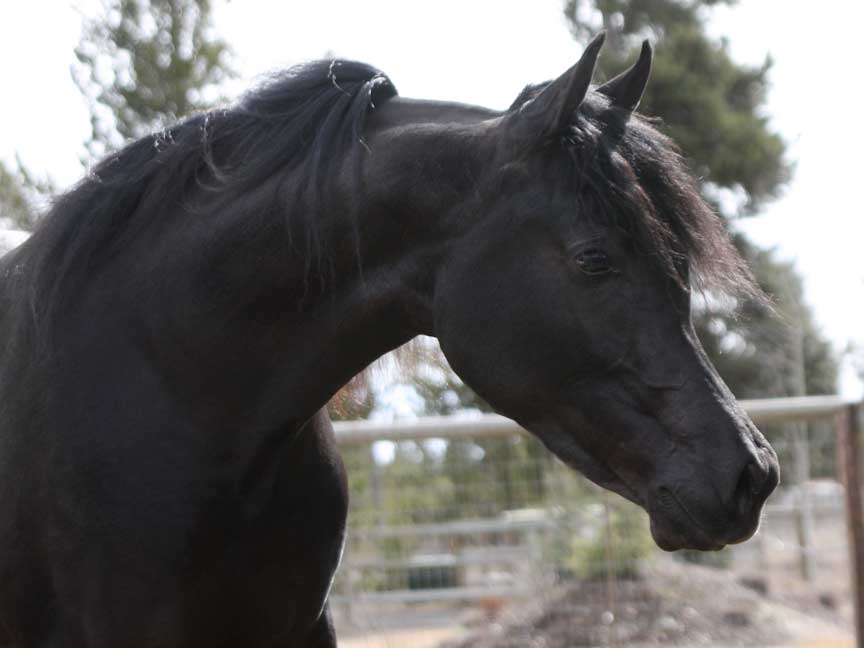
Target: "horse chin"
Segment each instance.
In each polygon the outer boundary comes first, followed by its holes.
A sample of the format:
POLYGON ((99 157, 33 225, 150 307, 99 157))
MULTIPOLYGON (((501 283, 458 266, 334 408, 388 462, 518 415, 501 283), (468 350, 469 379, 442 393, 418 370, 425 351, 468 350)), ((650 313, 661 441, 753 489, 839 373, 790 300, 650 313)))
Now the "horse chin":
POLYGON ((651 499, 646 509, 649 514, 651 532, 656 544, 663 550, 672 551, 683 549, 703 551, 718 551, 729 545, 742 543, 754 536, 758 530, 761 519, 761 509, 755 509, 748 515, 736 518, 725 513, 716 512, 713 516, 698 518, 693 516, 687 506, 665 489, 661 488, 651 499))
MULTIPOLYGON (((672 515, 668 512, 661 513, 651 510, 653 508, 629 486, 619 479, 608 479, 600 480, 595 477, 593 481, 602 487, 619 495, 645 509, 649 514, 651 534, 658 547, 665 551, 671 552, 685 549, 703 551, 718 551, 724 548, 727 543, 713 538, 694 523, 684 511, 679 515, 672 515)), ((733 544, 747 539, 743 538, 730 543, 733 544)), ((752 533, 746 535, 749 539, 752 533)))
MULTIPOLYGON (((696 526, 684 512, 680 515, 671 515, 667 512, 661 513, 654 511, 648 503, 626 484, 619 480, 610 480, 600 484, 604 488, 618 494, 641 507, 648 512, 651 532, 653 538, 658 547, 665 551, 671 552, 685 549, 703 551, 718 551, 724 548, 727 543, 710 537, 708 533, 696 526)), ((744 538, 729 544, 733 544, 748 539, 744 538)))
POLYGON ((573 440, 573 436, 561 433, 562 426, 544 421, 544 425, 523 425, 534 432, 559 459, 600 487, 615 493, 634 503, 649 514, 651 534, 658 547, 669 552, 685 549, 703 551, 719 551, 729 544, 743 542, 755 533, 756 528, 748 524, 736 534, 730 533, 731 529, 742 525, 733 521, 712 533, 694 519, 688 511, 668 490, 661 488, 658 494, 646 485, 631 483, 621 477, 613 467, 592 457, 573 440))
POLYGON ((671 552, 679 550, 720 551, 727 543, 713 538, 690 520, 677 517, 670 518, 669 514, 658 514, 650 511, 650 529, 653 538, 658 547, 665 551, 671 552))
POLYGON ((657 546, 666 551, 676 551, 680 549, 692 549, 698 551, 719 551, 728 545, 738 544, 752 538, 759 529, 760 518, 739 521, 731 520, 724 524, 714 524, 710 526, 714 531, 708 531, 705 526, 698 524, 683 506, 672 508, 667 505, 659 506, 648 506, 648 513, 651 520, 651 533, 657 546))

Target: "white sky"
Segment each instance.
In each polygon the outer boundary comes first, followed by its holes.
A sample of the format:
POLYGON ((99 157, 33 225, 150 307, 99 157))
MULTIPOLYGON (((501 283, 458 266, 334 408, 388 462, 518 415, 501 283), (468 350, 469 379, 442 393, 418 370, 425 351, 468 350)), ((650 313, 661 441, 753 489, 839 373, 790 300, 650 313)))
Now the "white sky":
MULTIPOLYGON (((860 191, 864 188, 861 71, 860 25, 864 23, 864 3, 859 0, 822 0, 817 7, 802 0, 742 0, 737 8, 716 10, 711 23, 712 34, 727 38, 736 60, 757 63, 770 53, 775 62, 767 116, 790 144, 790 159, 796 163, 795 177, 782 198, 769 206, 761 216, 740 225, 760 245, 777 247, 782 258, 793 259, 805 279, 806 294, 821 326, 839 351, 852 339, 864 345, 864 212, 860 191)), ((231 90, 238 91, 261 73, 330 52, 374 64, 389 75, 403 96, 458 100, 498 108, 506 107, 525 83, 554 77, 572 64, 581 51, 567 31, 558 0, 509 1, 505 0, 446 0, 415 2, 408 0, 281 0, 216 0, 216 30, 233 46, 243 78, 231 90)), ((82 173, 78 159, 89 130, 88 113, 68 73, 79 34, 81 14, 93 12, 98 0, 30 0, 21 3, 5 0, 0 3, 0 158, 11 159, 17 150, 27 166, 38 173, 49 173, 63 185, 72 184, 82 173)), ((849 394, 861 389, 847 373, 842 387, 849 394)))

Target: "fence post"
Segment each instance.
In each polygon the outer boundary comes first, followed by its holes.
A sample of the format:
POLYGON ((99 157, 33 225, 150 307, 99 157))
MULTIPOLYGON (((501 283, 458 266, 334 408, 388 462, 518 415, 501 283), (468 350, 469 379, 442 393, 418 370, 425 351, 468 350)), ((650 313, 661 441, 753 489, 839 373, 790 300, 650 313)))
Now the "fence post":
POLYGON ((851 588, 857 647, 864 648, 864 509, 862 509, 862 486, 860 422, 861 404, 854 404, 846 407, 839 421, 837 452, 845 489, 845 499, 850 562, 851 588))
POLYGON ((799 568, 803 580, 808 582, 813 580, 813 518, 810 499, 808 492, 808 483, 811 477, 810 460, 810 445, 808 437, 807 423, 794 423, 792 427, 795 462, 795 480, 799 487, 799 504, 795 514, 796 532, 799 551, 799 568))

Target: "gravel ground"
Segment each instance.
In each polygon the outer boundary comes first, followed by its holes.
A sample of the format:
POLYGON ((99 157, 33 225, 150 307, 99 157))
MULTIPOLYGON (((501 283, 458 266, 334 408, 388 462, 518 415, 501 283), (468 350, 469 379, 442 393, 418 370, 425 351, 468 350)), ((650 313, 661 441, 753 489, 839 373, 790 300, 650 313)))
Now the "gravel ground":
POLYGON ((732 572, 663 560, 646 568, 641 579, 616 582, 614 590, 614 603, 611 614, 607 582, 585 582, 569 587, 543 604, 514 606, 503 611, 495 621, 475 625, 468 638, 442 643, 439 648, 573 648, 579 646, 759 646, 786 645, 823 636, 842 637, 847 630, 839 613, 826 609, 815 592, 809 601, 799 596, 793 608, 779 595, 764 594, 741 584, 732 572))

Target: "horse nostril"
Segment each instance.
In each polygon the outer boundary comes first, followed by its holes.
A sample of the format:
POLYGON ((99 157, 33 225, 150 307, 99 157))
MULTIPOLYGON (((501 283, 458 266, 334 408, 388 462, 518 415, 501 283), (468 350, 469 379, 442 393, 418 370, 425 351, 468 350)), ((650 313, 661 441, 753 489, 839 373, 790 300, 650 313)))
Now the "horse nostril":
POLYGON ((749 512, 755 500, 764 500, 773 488, 773 485, 768 486, 772 476, 770 465, 763 465, 758 460, 752 459, 744 468, 739 476, 735 491, 735 500, 739 508, 739 512, 743 514, 749 512))
POLYGON ((760 470, 758 463, 754 461, 750 461, 741 472, 738 479, 735 490, 735 500, 740 514, 745 514, 750 510, 754 496, 758 495, 760 481, 761 479, 759 474, 760 470))
POLYGON ((753 494, 753 489, 750 463, 741 472, 735 487, 734 500, 739 514, 745 514, 749 510, 753 494))

